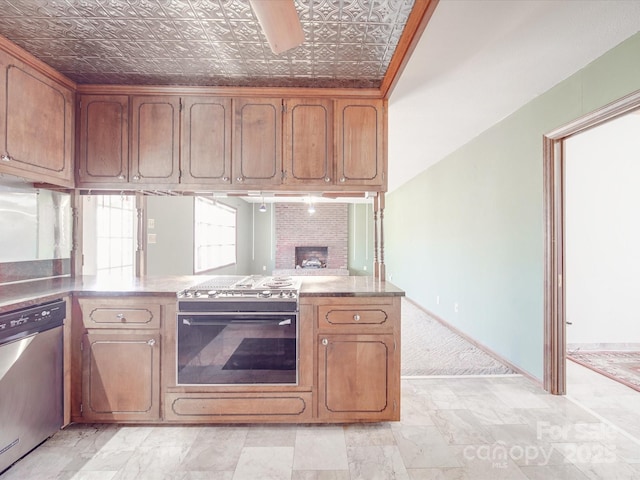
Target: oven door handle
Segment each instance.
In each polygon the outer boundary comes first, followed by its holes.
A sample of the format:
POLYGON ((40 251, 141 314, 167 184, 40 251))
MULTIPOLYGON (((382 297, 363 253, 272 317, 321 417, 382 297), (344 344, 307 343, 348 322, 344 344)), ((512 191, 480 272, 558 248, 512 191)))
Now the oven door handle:
POLYGON ((287 326, 292 325, 292 321, 290 318, 282 320, 281 318, 275 319, 262 319, 240 320, 204 320, 188 318, 182 318, 182 325, 191 326, 217 326, 240 325, 271 325, 276 324, 279 326, 287 326))

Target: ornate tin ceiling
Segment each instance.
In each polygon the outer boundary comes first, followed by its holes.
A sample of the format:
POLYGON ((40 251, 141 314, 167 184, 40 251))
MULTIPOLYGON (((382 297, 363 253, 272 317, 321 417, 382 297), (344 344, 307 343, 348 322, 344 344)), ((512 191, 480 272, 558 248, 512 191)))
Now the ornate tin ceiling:
POLYGON ((277 56, 272 53, 247 0, 3 0, 0 15, 0 33, 78 83, 99 84, 186 85, 363 88, 379 88, 413 6, 415 0, 294 0, 306 36, 303 45, 277 56))

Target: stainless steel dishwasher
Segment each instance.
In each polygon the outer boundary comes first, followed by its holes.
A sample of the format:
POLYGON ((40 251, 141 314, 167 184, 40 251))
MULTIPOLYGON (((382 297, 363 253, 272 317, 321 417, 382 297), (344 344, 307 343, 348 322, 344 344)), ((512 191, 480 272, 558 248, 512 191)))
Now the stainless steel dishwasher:
POLYGON ((63 332, 62 326, 66 310, 66 302, 61 299, 51 302, 0 314, 0 473, 10 466, 61 428, 63 421, 63 332))

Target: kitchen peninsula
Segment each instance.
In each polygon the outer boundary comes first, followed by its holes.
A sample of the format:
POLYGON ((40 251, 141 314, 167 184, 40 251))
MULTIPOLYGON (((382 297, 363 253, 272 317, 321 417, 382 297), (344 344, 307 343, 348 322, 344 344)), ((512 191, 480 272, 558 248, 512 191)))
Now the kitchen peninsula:
MULTIPOLYGON (((284 422, 288 423, 398 421, 400 417, 400 289, 385 281, 383 226, 384 195, 387 190, 387 97, 379 88, 317 88, 149 85, 77 83, 0 36, 0 114, 1 174, 32 182, 31 187, 64 191, 69 197, 69 246, 53 264, 65 267, 29 277, 38 261, 13 258, 7 270, 22 269, 4 283, 0 292, 0 313, 57 299, 65 299, 64 349, 65 422, 184 423, 284 422), (202 281, 204 277, 148 275, 148 248, 158 237, 147 231, 155 218, 146 216, 146 197, 211 195, 253 196, 268 194, 287 198, 293 195, 373 199, 370 243, 375 250, 361 269, 375 272, 373 276, 301 276, 293 308, 290 301, 279 302, 276 313, 262 289, 256 289, 256 303, 267 310, 229 312, 251 327, 236 336, 227 315, 216 312, 179 312, 176 293, 202 281), (136 198, 135 278, 108 280, 85 276, 90 249, 85 233, 84 199, 103 192, 136 198), (249 379, 260 370, 274 371, 266 382, 249 379), (207 349, 225 337, 225 350, 207 349), (264 321, 270 322, 268 337, 259 336, 264 321), (216 381, 209 378, 208 364, 216 365, 216 381), (38 133, 25 127, 38 125, 38 133), (236 378, 230 383, 217 378, 236 378)), ((263 261, 241 271, 270 271, 263 261)), ((336 266, 345 273, 351 269, 345 259, 336 266)))
POLYGON ((177 310, 176 292, 213 277, 201 276, 159 276, 116 280, 82 277, 34 282, 35 288, 3 288, 0 298, 0 310, 9 310, 56 298, 68 298, 68 316, 65 328, 66 416, 68 422, 166 423, 209 423, 266 422, 301 423, 362 422, 398 420, 400 415, 400 302, 404 292, 388 282, 365 276, 322 276, 300 277, 297 319, 297 379, 293 382, 279 384, 201 385, 177 383, 177 310))

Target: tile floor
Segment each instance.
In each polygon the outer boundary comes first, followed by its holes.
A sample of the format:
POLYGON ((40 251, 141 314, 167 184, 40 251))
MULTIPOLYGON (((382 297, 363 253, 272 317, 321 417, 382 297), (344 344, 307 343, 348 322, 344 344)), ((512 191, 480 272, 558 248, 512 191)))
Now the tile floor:
POLYGON ((402 382, 402 417, 400 422, 368 425, 314 425, 158 426, 74 425, 58 433, 2 475, 0 480, 49 479, 100 480, 131 479, 139 480, 260 479, 314 480, 435 479, 640 479, 640 394, 569 362, 569 394, 563 397, 548 395, 537 385, 522 376, 405 378, 402 382))

